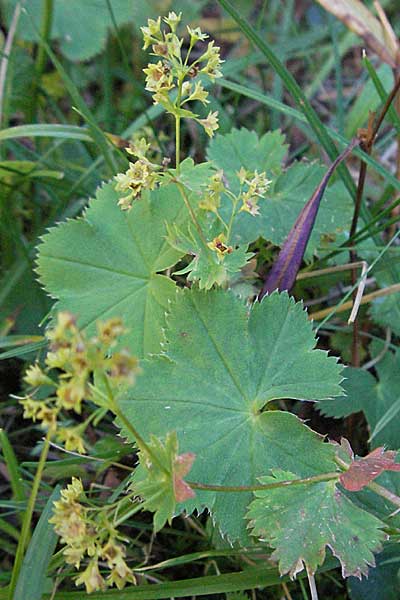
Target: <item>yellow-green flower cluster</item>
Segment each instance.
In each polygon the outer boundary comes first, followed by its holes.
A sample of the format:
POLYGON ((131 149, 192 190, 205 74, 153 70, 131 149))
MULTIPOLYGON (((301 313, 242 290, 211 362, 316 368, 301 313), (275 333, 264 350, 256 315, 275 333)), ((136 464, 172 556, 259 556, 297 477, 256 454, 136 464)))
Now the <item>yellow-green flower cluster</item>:
POLYGON ((206 118, 202 119, 186 107, 189 102, 198 101, 205 105, 209 104, 208 94, 200 81, 192 82, 195 77, 202 74, 212 80, 222 76, 221 69, 220 47, 215 46, 213 41, 208 42, 207 47, 204 52, 196 52, 197 58, 191 59, 193 49, 199 42, 203 43, 209 37, 198 28, 194 29, 187 27, 188 37, 188 48, 184 50, 184 37, 179 38, 176 32, 181 19, 181 14, 177 15, 172 11, 162 21, 168 26, 166 31, 162 26, 161 16, 156 20, 149 19, 147 27, 142 27, 144 42, 144 49, 151 47, 153 55, 159 59, 155 63, 150 63, 144 71, 146 78, 146 89, 153 93, 154 104, 161 104, 166 110, 177 118, 184 117, 195 119, 202 126, 210 137, 218 127, 217 112, 210 112, 206 118), (169 93, 176 89, 176 99, 172 100, 169 93))
POLYGON ((242 168, 237 174, 241 187, 240 199, 242 200, 242 205, 239 211, 245 211, 254 216, 259 214, 259 210, 258 203, 259 199, 264 197, 269 189, 271 182, 266 176, 265 172, 260 173, 256 170, 253 172, 249 172, 242 168))
POLYGON ((155 188, 159 180, 158 172, 161 167, 146 158, 146 154, 151 146, 143 137, 126 149, 128 153, 138 159, 134 162, 130 163, 128 170, 124 173, 117 174, 115 178, 116 182, 115 190, 127 194, 121 198, 118 203, 122 210, 129 210, 134 200, 139 197, 144 189, 151 190, 155 188))
POLYGON ((217 212, 221 202, 221 194, 226 190, 223 180, 223 171, 219 169, 210 179, 210 181, 199 203, 199 207, 205 210, 212 212, 217 212))
POLYGON ((76 586, 84 584, 88 593, 106 588, 114 585, 121 590, 128 582, 136 583, 134 575, 132 571, 125 562, 125 547, 120 542, 120 535, 107 516, 105 510, 95 509, 84 504, 85 496, 81 481, 73 477, 72 483, 62 490, 60 500, 54 502, 53 517, 48 521, 53 524, 56 532, 65 546, 63 552, 66 563, 73 565, 79 570, 82 561, 88 558, 88 564, 76 580, 76 586), (99 561, 105 562, 110 572, 105 580, 99 569, 99 561))
POLYGON ((139 369, 138 360, 125 350, 113 351, 119 338, 125 331, 120 318, 113 318, 97 324, 97 335, 89 339, 78 327, 75 317, 67 312, 59 312, 55 327, 47 332, 50 348, 45 360, 44 369, 37 363, 29 367, 23 380, 32 388, 32 392, 21 401, 24 411, 24 417, 37 421, 61 442, 65 444, 66 449, 83 453, 85 449, 82 435, 94 413, 85 422, 73 427, 63 425, 63 415, 66 411, 81 415, 83 400, 96 401, 95 389, 92 384, 93 374, 96 371, 103 373, 112 389, 121 384, 132 384, 139 369), (34 399, 38 392, 44 399, 34 399), (53 374, 57 375, 54 379, 53 374))

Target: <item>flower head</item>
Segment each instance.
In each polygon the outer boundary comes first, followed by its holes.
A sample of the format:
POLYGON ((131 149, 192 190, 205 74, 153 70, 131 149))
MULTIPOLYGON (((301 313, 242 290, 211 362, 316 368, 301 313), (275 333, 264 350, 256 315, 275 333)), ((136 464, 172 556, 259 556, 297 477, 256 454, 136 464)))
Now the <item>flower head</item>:
POLYGON ((198 123, 202 125, 205 130, 205 131, 209 137, 212 137, 219 126, 218 123, 218 112, 212 112, 210 111, 206 119, 195 119, 199 122, 198 123))

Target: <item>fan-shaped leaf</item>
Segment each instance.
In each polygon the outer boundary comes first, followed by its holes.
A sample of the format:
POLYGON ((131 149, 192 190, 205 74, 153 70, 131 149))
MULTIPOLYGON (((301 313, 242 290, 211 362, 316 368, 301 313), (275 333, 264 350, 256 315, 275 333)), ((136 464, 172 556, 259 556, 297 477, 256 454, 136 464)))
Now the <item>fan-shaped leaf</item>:
MULTIPOLYGON (((368 573, 368 566, 374 566, 375 562, 373 553, 381 550, 382 543, 386 537, 382 530, 385 524, 375 517, 354 505, 340 490, 333 480, 308 485, 284 486, 273 489, 255 492, 256 499, 251 503, 247 517, 250 521, 253 535, 260 537, 276 549, 271 557, 278 561, 281 574, 289 573, 293 577, 306 566, 312 574, 324 562, 326 545, 330 547, 333 553, 341 561, 343 578, 351 575, 359 577, 368 573)), ((267 484, 298 479, 291 472, 274 471, 273 476, 259 478, 262 483, 267 484)))
MULTIPOLYGON (((271 294, 250 310, 230 293, 219 291, 204 292, 185 290, 178 298, 169 315, 164 355, 152 357, 143 363, 143 372, 136 384, 120 401, 124 414, 146 439, 152 434, 162 438, 170 431, 177 431, 181 452, 194 452, 196 457, 189 480, 208 484, 241 486, 255 484, 257 479, 271 468, 283 465, 302 476, 334 470, 333 457, 334 450, 290 413, 263 409, 270 400, 285 398, 312 400, 340 394, 340 367, 334 358, 328 358, 325 352, 314 349, 315 341, 311 326, 300 303, 296 304, 287 294, 271 294)), ((208 507, 213 510, 223 532, 232 539, 247 540, 244 517, 251 493, 200 492, 196 489, 196 498, 188 509, 208 507)))
POLYGON ((186 223, 188 212, 175 185, 171 184, 153 192, 145 194, 137 201, 129 212, 122 212, 117 205, 119 197, 111 183, 98 190, 96 198, 91 201, 83 218, 68 221, 51 230, 43 239, 43 244, 39 247, 38 270, 41 281, 49 293, 59 300, 56 305, 57 310, 68 310, 78 316, 80 326, 94 331, 96 320, 116 316, 122 317, 125 325, 130 331, 123 341, 134 352, 140 356, 158 350, 165 314, 169 301, 175 297, 175 286, 174 281, 158 273, 173 265, 182 256, 165 241, 165 222, 186 223))

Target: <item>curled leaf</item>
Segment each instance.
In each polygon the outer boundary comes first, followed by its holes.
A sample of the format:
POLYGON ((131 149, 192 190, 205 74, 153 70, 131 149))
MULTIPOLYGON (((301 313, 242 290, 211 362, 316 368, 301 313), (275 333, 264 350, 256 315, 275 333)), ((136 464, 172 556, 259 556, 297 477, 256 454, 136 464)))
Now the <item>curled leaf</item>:
POLYGON ((358 460, 354 460, 351 464, 349 469, 340 476, 340 482, 346 490, 355 492, 361 490, 377 477, 384 471, 400 471, 400 464, 395 462, 397 452, 393 451, 385 451, 383 447, 378 447, 365 457, 358 460))
POLYGON ((270 293, 277 289, 280 291, 290 290, 294 284, 299 269, 304 256, 306 247, 311 235, 321 201, 330 178, 338 165, 348 156, 355 146, 359 144, 359 140, 354 139, 349 145, 337 158, 331 165, 309 200, 301 211, 292 228, 269 274, 259 295, 260 301, 266 293, 270 293))

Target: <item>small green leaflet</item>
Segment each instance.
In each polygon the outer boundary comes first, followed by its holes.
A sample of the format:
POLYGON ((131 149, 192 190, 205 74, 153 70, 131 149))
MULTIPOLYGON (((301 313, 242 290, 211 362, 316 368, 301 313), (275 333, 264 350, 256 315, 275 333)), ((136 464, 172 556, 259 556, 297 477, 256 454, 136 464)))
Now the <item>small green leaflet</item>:
MULTIPOLYGON (((269 132, 259 139, 254 133, 241 128, 223 136, 218 135, 210 142, 207 155, 216 167, 223 170, 231 189, 235 193, 240 188, 236 174, 242 165, 249 170, 265 171, 268 178, 272 180, 271 188, 266 197, 259 201, 260 214, 255 217, 246 212, 240 212, 235 219, 231 241, 238 244, 251 243, 259 237, 263 237, 278 246, 282 245, 301 210, 312 195, 327 169, 318 163, 296 162, 283 172, 281 164, 287 149, 280 131, 269 132)), ((308 257, 317 252, 320 247, 335 239, 335 235, 348 228, 352 215, 352 202, 345 189, 339 182, 327 187, 306 252, 308 257)), ((229 216, 230 202, 226 199, 221 211, 222 216, 226 217, 225 210, 229 216)))
POLYGON ((194 497, 194 493, 188 485, 184 482, 183 478, 190 470, 195 457, 192 453, 178 454, 178 442, 176 432, 167 434, 165 444, 152 435, 146 449, 142 448, 139 454, 140 462, 133 475, 131 489, 143 498, 143 508, 154 512, 154 532, 160 531, 167 521, 170 524, 176 511, 176 503, 194 497))
MULTIPOLYGON (((302 306, 286 294, 274 293, 250 309, 229 292, 214 290, 206 293, 191 289, 179 294, 167 319, 166 341, 162 356, 153 356, 142 363, 143 371, 136 384, 119 400, 125 415, 146 440, 152 435, 163 438, 171 431, 177 432, 181 452, 194 452, 196 456, 189 481, 219 485, 252 485, 271 468, 282 466, 303 477, 335 469, 333 446, 323 443, 322 438, 307 427, 292 413, 264 409, 271 400, 282 398, 313 400, 341 395, 341 366, 324 352, 316 349, 312 327, 302 306)), ((225 536, 232 540, 239 539, 245 544, 248 540, 244 518, 252 493, 200 492, 196 489, 196 499, 186 504, 188 510, 211 508, 225 536)))
POLYGON ((325 400, 318 405, 318 409, 325 415, 336 418, 341 418, 360 411, 364 412, 370 429, 372 448, 383 445, 392 449, 398 449, 400 445, 400 432, 398 419, 400 412, 400 352, 393 353, 388 351, 382 360, 374 366, 378 376, 378 381, 368 372, 362 369, 346 368, 344 374, 346 378, 343 384, 346 395, 335 399, 325 400))
POLYGON ((94 332, 96 320, 120 315, 130 333, 121 341, 139 356, 158 351, 168 303, 175 298, 176 288, 172 279, 158 273, 175 264, 182 255, 170 246, 165 239, 165 222, 186 223, 188 212, 175 185, 170 184, 150 193, 144 193, 129 212, 123 212, 117 205, 119 197, 114 188, 114 183, 110 183, 100 188, 82 218, 70 220, 57 226, 44 236, 37 261, 40 280, 50 295, 58 299, 55 310, 67 310, 77 315, 80 327, 88 328, 89 334, 94 332))
POLYGON ((247 245, 233 249, 220 259, 218 255, 205 245, 193 227, 189 224, 186 234, 182 231, 174 224, 167 226, 167 234, 166 238, 172 247, 184 254, 188 254, 194 256, 193 260, 184 268, 173 273, 176 275, 188 274, 188 281, 197 281, 200 289, 209 290, 214 284, 221 285, 225 284, 233 274, 238 273, 243 266, 252 258, 253 254, 247 252, 247 245))
MULTIPOLYGON (((372 515, 353 504, 340 490, 333 480, 306 485, 293 485, 255 492, 256 499, 251 503, 247 515, 253 535, 265 541, 275 549, 271 558, 278 561, 281 574, 289 573, 292 578, 306 566, 313 575, 325 559, 325 550, 328 545, 341 564, 343 577, 353 576, 360 577, 368 573, 368 566, 374 566, 375 562, 373 552, 379 552, 386 537, 383 531, 384 523, 372 515)), ((277 469, 272 476, 259 478, 261 483, 267 484, 298 479, 293 473, 277 469)))

